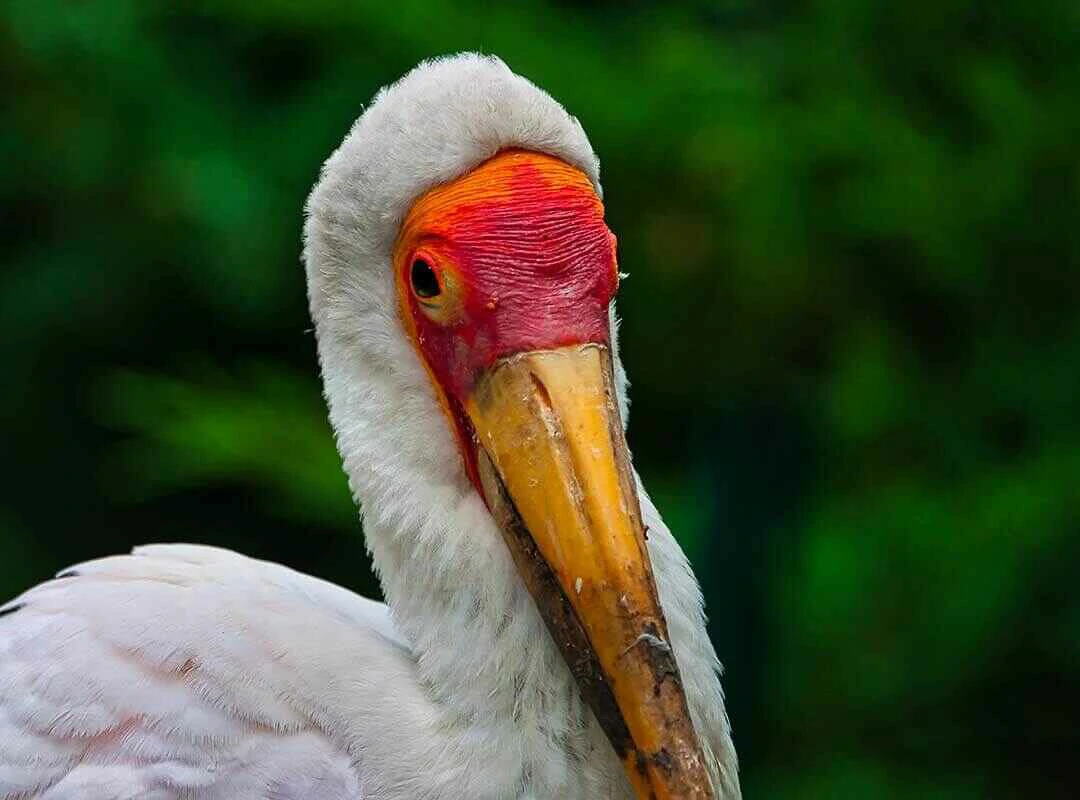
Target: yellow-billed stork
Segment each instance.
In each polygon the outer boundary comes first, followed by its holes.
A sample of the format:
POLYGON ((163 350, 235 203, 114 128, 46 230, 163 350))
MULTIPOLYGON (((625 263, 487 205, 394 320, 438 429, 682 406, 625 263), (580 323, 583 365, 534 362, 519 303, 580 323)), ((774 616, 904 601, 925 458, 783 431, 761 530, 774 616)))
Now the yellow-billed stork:
POLYGON ((640 484, 625 445, 626 383, 616 349, 613 300, 619 278, 613 234, 605 226, 596 158, 581 127, 556 101, 495 58, 469 54, 425 62, 379 94, 326 163, 306 206, 304 261, 330 418, 387 602, 385 606, 290 569, 210 547, 162 544, 76 566, 0 608, 0 799, 355 800, 554 798, 738 798, 739 784, 714 651, 706 634, 700 590, 686 558, 640 484))

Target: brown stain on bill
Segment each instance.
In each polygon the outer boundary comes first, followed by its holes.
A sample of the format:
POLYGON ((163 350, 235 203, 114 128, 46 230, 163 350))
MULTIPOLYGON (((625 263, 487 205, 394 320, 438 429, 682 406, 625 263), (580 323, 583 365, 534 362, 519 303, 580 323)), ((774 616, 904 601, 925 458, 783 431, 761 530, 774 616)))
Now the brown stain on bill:
POLYGON ((620 759, 624 760, 637 753, 603 670, 593 653, 586 634, 567 597, 551 568, 539 553, 536 545, 486 454, 482 450, 479 459, 479 473, 488 497, 497 499, 491 509, 508 545, 517 567, 530 593, 536 600, 549 631, 561 650, 575 680, 620 759))

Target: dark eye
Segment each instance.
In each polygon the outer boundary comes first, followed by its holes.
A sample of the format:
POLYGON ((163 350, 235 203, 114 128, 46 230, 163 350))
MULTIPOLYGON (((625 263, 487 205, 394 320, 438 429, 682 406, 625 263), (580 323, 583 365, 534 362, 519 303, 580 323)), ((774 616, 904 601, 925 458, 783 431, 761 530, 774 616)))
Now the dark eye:
POLYGON ((410 277, 413 290, 418 297, 426 299, 438 296, 442 290, 434 270, 428 262, 422 258, 418 258, 412 263, 410 277))

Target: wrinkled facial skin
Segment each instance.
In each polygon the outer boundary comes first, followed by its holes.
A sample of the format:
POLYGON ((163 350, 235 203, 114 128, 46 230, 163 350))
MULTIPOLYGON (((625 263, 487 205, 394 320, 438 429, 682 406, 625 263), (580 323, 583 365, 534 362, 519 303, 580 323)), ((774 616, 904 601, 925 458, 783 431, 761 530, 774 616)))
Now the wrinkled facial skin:
POLYGON ((517 353, 556 348, 565 345, 610 342, 608 308, 618 284, 614 236, 604 223, 602 203, 585 174, 552 156, 508 149, 456 180, 427 192, 409 211, 394 249, 394 266, 402 318, 441 395, 440 400, 451 418, 465 454, 470 478, 478 485, 471 428, 461 408, 478 375, 501 358, 517 353))

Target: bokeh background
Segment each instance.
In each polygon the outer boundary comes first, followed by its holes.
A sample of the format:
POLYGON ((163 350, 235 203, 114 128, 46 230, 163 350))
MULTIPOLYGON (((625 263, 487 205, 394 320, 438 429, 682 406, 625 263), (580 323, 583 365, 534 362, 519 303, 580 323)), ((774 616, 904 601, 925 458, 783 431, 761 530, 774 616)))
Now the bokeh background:
POLYGON ((321 163, 374 92, 424 57, 469 48, 495 53, 559 98, 581 119, 602 159, 609 222, 620 237, 624 358, 633 381, 630 439, 640 470, 702 578, 750 798, 1076 798, 1080 714, 1080 147, 1080 4, 1055 0, 722 0, 716 3, 429 2, 4 0, 0 17, 0 210, 0 370, 0 595, 8 597, 70 563, 149 541, 192 540, 239 548, 378 595, 324 415, 299 259, 300 207, 321 163))

